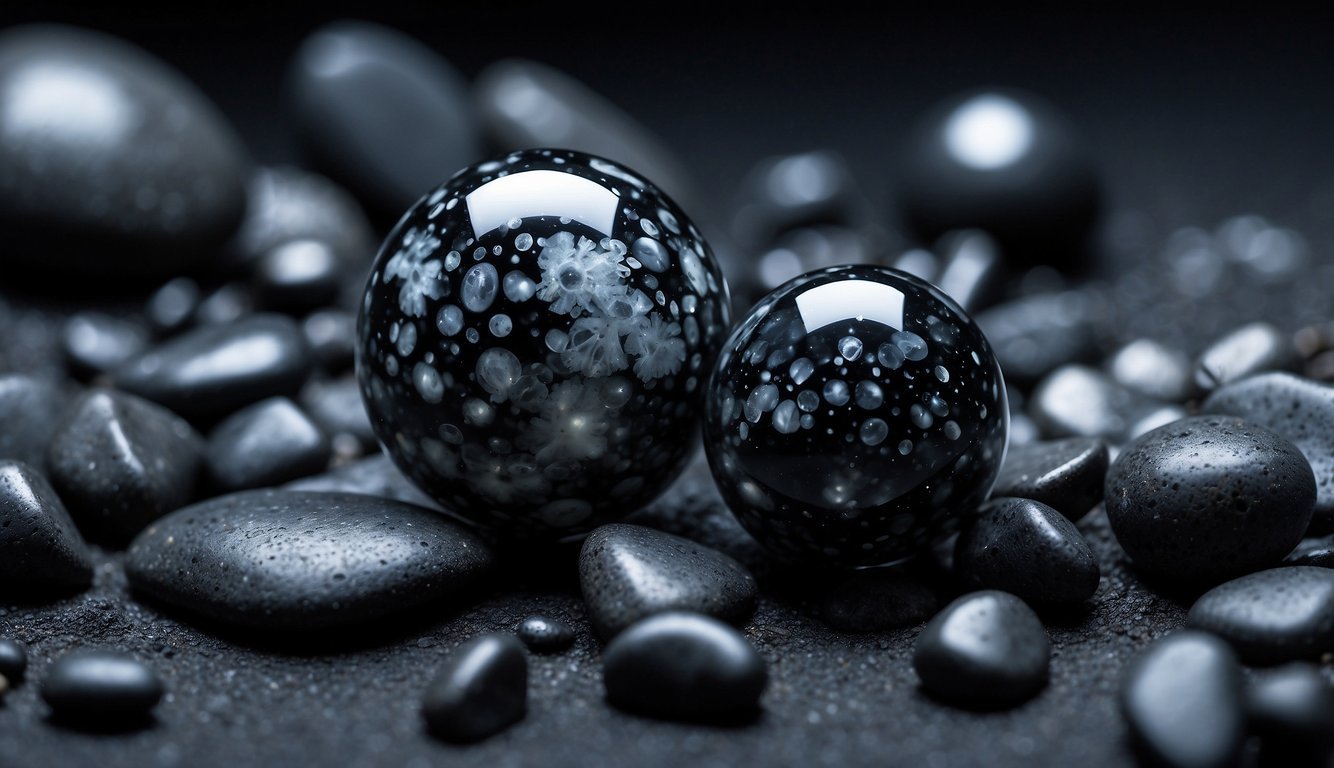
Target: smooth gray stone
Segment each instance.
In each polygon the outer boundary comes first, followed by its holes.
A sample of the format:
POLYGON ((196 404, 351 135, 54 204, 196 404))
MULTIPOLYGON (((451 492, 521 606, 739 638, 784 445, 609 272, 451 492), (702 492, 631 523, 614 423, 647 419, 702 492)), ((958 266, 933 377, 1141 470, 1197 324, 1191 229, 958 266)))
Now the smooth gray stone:
POLYGON ((332 436, 341 435, 351 435, 365 449, 374 450, 379 446, 361 396, 360 388, 355 378, 350 375, 331 380, 310 382, 303 388, 300 398, 302 408, 324 433, 332 436))
POLYGON ((67 368, 71 375, 81 380, 86 380, 111 371, 147 347, 149 343, 149 334, 140 324, 95 312, 81 312, 71 316, 65 323, 61 335, 62 350, 67 368))
POLYGON ((1259 735, 1261 760, 1263 765, 1308 766, 1327 766, 1334 748, 1334 688, 1315 664, 1297 662, 1263 673, 1250 686, 1248 698, 1251 729, 1259 735))
POLYGON ((689 612, 674 611, 653 615, 634 624, 610 641, 604 653, 603 676, 609 703, 622 710, 655 718, 690 721, 725 722, 754 715, 769 678, 765 661, 743 635, 729 625, 708 616, 689 612))
POLYGON ((489 141, 503 151, 540 147, 556 147, 590 153, 622 164, 651 181, 689 213, 702 208, 695 183, 671 152, 640 123, 603 97, 569 75, 551 66, 527 59, 511 58, 492 62, 480 72, 473 84, 473 98, 477 116, 489 141))
POLYGON ((23 462, 40 471, 45 470, 48 446, 68 408, 70 397, 63 384, 21 373, 0 374, 0 459, 10 459, 23 462))
POLYGON ((123 546, 149 523, 193 500, 203 459, 203 440, 189 424, 175 414, 155 404, 121 391, 93 389, 78 400, 52 440, 48 461, 50 480, 88 538, 116 547, 123 546))
POLYGON ((1099 439, 1075 437, 1065 439, 1015 445, 1012 439, 996 483, 992 490, 992 497, 1014 497, 1034 500, 1056 509, 1069 520, 1077 522, 1102 500, 1104 482, 1109 465, 1109 453, 1106 443, 1099 439))
POLYGON ((1255 322, 1236 329, 1216 340, 1199 355, 1194 368, 1194 384, 1201 391, 1208 392, 1253 374, 1273 370, 1296 370, 1302 362, 1290 335, 1267 323, 1255 322))
POLYGON ((302 331, 315 362, 326 372, 333 374, 341 373, 353 368, 355 356, 355 330, 356 318, 354 314, 338 309, 325 308, 312 313, 302 321, 302 331))
POLYGON ((422 702, 422 715, 431 734, 449 742, 468 743, 480 741, 525 718, 527 707, 528 662, 525 648, 513 635, 489 634, 468 641, 452 652, 428 687, 422 702))
POLYGON ((298 240, 314 239, 327 244, 339 259, 340 264, 361 266, 363 271, 367 269, 379 244, 371 224, 362 208, 350 193, 326 177, 290 166, 258 168, 248 181, 246 215, 230 246, 233 258, 241 265, 251 265, 263 255, 287 243, 298 240))
POLYGON ((947 233, 935 244, 935 250, 943 257, 940 276, 933 282, 967 312, 975 313, 995 303, 1003 286, 1002 281, 1004 266, 999 247, 995 240, 983 231, 970 229, 947 233))
POLYGON ((794 229, 822 225, 831 225, 855 228, 865 224, 869 216, 870 205, 845 157, 835 150, 818 149, 810 151, 766 157, 754 165, 741 179, 730 226, 738 242, 751 249, 766 247, 783 233, 794 229))
POLYGON ((1201 405, 1204 412, 1229 414, 1270 429, 1292 441, 1309 461, 1317 481, 1317 497, 1313 512, 1310 533, 1334 533, 1334 386, 1309 380, 1287 372, 1272 372, 1253 375, 1226 385, 1213 392, 1201 405))
POLYGON ((131 544, 124 566, 132 587, 173 609, 230 626, 271 631, 313 631, 376 621, 470 592, 493 566, 494 554, 478 536, 434 511, 386 499, 355 494, 260 490, 219 497, 179 510, 150 526, 131 544))
POLYGON ((322 26, 305 39, 293 59, 288 74, 289 90, 302 145, 317 166, 353 191, 369 208, 397 217, 423 195, 467 165, 481 159, 482 152, 466 81, 452 64, 430 47, 395 29, 367 22, 344 20, 322 26))
POLYGON ((52 663, 41 679, 40 693, 57 718, 96 727, 108 720, 127 721, 145 719, 166 693, 162 681, 154 670, 131 656, 113 651, 73 651, 52 663))
POLYGON ((1297 565, 1334 568, 1334 535, 1329 535, 1324 537, 1308 538, 1299 543, 1296 548, 1284 558, 1282 565, 1297 565))
POLYGON ((984 505, 976 519, 962 530, 956 544, 954 568, 970 589, 994 589, 1009 592, 1034 605, 1076 604, 1092 598, 1099 585, 1100 569, 1096 555, 1072 522, 1056 510, 1040 502, 1027 499, 997 498, 984 505))
POLYGON ((215 486, 225 492, 275 485, 322 472, 329 462, 331 448, 330 437, 291 401, 284 397, 274 397, 247 407, 220 422, 209 435, 206 452, 209 475, 215 486))
POLYGON ((1098 354, 1099 324, 1103 318, 1102 297, 1088 291, 1072 290, 1059 292, 1033 294, 995 306, 977 314, 974 318, 990 342, 1008 381, 1026 385, 1031 384, 1063 365, 1092 361, 1098 354))
POLYGON ((118 387, 159 403, 189 419, 205 421, 227 415, 244 406, 272 396, 296 394, 311 372, 310 354, 300 329, 292 319, 280 315, 257 314, 226 324, 198 328, 169 340, 130 360, 115 372, 114 379, 118 387))
POLYGON ((1142 574, 1178 586, 1207 587, 1276 564, 1299 543, 1308 525, 1316 495, 1315 480, 1307 461, 1293 443, 1271 431, 1230 416, 1195 416, 1154 430, 1124 448, 1107 474, 1104 502, 1111 528, 1122 548, 1142 574))
POLYGON ((1183 402, 1193 393, 1191 360, 1182 352, 1168 347, 1153 339, 1139 338, 1124 345, 1109 358, 1107 365, 1108 372, 1114 381, 1124 387, 1147 397, 1167 402, 1183 402))
POLYGON ((598 527, 586 537, 579 556, 580 585, 591 623, 602 637, 610 638, 637 621, 653 614, 675 610, 705 614, 738 626, 750 618, 756 607, 757 589, 754 579, 746 568, 727 555, 691 540, 642 526, 615 523, 598 527))
POLYGON ((1231 649, 1222 641, 1210 635, 1195 631, 1179 631, 1156 641, 1131 665, 1125 675, 1122 693, 1122 709, 1135 744, 1150 762, 1175 768, 1225 768, 1234 764, 1240 755, 1246 733, 1243 680, 1241 670, 1231 649))
POLYGON ((0 463, 0 549, 4 554, 0 559, 0 596, 30 598, 81 590, 92 584, 93 568, 90 553, 81 534, 55 492, 44 478, 27 464, 2 459, 0 463))
POLYGON ((1060 367, 1043 378, 1033 390, 1028 408, 1030 414, 1045 436, 1052 438, 1075 437, 1100 438, 1117 444, 1131 436, 1142 419, 1154 416, 1162 405, 1122 387, 1101 371, 1084 365, 1072 364, 1060 367))
POLYGON ((260 305, 270 309, 299 314, 334 303, 342 286, 344 278, 342 265, 332 246, 320 239, 297 239, 277 246, 261 255, 255 265, 252 281, 260 305))
POLYGON ((202 298, 200 287, 196 281, 187 277, 177 277, 168 281, 156 290, 149 298, 144 309, 150 324, 159 335, 168 336, 180 332, 192 322, 202 298))
POLYGON ((1047 684, 1050 659, 1050 642, 1040 620, 1028 605, 1013 594, 989 590, 966 594, 955 600, 932 619, 917 638, 912 661, 923 688, 934 697, 952 705, 973 709, 1000 709, 1013 707, 1034 696, 1047 684))
POLYGON ((515 629, 516 635, 530 651, 537 653, 549 653, 562 651, 571 646, 575 639, 574 631, 568 624, 556 619, 540 615, 531 615, 522 620, 515 629))
POLYGON ((75 281, 126 281, 177 274, 198 267, 238 226, 245 206, 244 183, 248 162, 242 144, 214 105, 194 86, 160 60, 129 43, 89 29, 45 24, 12 27, 0 34, 0 103, 7 105, 0 116, 0 224, 6 235, 6 264, 75 281))
POLYGON ((1198 598, 1190 610, 1187 621, 1190 626, 1218 635, 1230 643, 1245 663, 1269 665, 1305 659, 1318 659, 1323 654, 1334 650, 1334 569, 1308 566, 1286 566, 1246 575, 1215 587, 1198 598))

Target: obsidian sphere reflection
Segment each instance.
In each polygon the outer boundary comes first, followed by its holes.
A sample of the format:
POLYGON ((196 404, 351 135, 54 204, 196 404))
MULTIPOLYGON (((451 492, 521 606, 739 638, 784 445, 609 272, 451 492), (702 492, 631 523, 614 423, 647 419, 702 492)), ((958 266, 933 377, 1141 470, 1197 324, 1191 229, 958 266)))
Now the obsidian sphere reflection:
POLYGON ((975 512, 994 484, 1008 439, 1008 409, 1001 372, 985 336, 958 305, 935 287, 902 271, 872 266, 843 266, 807 273, 778 288, 756 305, 727 341, 710 380, 704 440, 712 471, 725 499, 743 525, 766 547, 786 559, 846 566, 882 564, 906 559, 953 531, 975 512))
POLYGON ((698 420, 709 371, 729 328, 727 287, 707 245, 687 216, 655 186, 621 165, 585 154, 559 150, 524 150, 467 168, 416 203, 390 233, 370 273, 358 322, 358 382, 378 437, 399 468, 445 507, 482 526, 516 537, 574 533, 628 513, 657 495, 679 473, 698 435, 698 420))

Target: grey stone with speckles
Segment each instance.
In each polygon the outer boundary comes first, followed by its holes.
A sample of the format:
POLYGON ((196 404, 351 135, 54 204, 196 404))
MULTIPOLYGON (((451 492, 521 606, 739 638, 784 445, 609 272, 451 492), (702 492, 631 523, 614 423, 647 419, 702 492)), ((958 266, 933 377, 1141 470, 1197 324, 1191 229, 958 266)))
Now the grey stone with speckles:
POLYGON ((1324 653, 1334 650, 1334 569, 1308 566, 1293 566, 1272 569, 1250 574, 1217 586, 1200 597, 1190 609, 1188 621, 1191 626, 1216 634, 1229 642, 1245 662, 1252 664, 1275 664, 1289 661, 1318 658, 1324 653))
POLYGON ((452 742, 465 743, 480 741, 523 719, 527 710, 528 660, 524 646, 513 636, 495 633, 475 638, 456 649, 437 672, 423 699, 422 714, 431 733, 439 738, 452 742))
POLYGON ((585 540, 579 558, 580 585, 593 627, 605 638, 610 638, 635 622, 652 614, 674 610, 683 610, 701 613, 738 625, 748 620, 755 610, 757 595, 756 582, 744 566, 722 553, 691 540, 645 527, 626 524, 608 524, 595 529, 585 540))
POLYGON ((1031 604, 1076 604, 1091 598, 1099 586, 1100 568, 1094 553, 1072 522, 1047 505, 1029 499, 999 498, 983 506, 978 518, 962 531, 956 544, 954 568, 971 588, 1004 590, 1018 596, 1031 604))
POLYGON ((992 497, 1015 497, 1038 501, 1058 511, 1071 521, 1077 521, 1087 514, 1102 498, 1104 481, 1109 464, 1109 450, 1101 439, 1076 437, 1065 439, 1010 446, 992 493, 992 497))
POLYGON ((141 532, 129 549, 124 566, 132 586, 174 609, 226 624, 263 630, 317 630, 372 621, 463 593, 477 582, 494 562, 491 550, 474 534, 431 510, 380 498, 350 494, 263 490, 229 494, 179 510, 141 532))
POLYGON ((212 481, 225 492, 274 485, 323 471, 329 461, 331 445, 329 436, 291 401, 283 396, 262 401, 237 412, 220 423, 209 436, 206 453, 208 470, 212 481))
POLYGON ((93 575, 91 557, 84 540, 55 492, 43 477, 29 466, 19 462, 0 461, 0 596, 19 597, 72 591, 90 586, 93 575))

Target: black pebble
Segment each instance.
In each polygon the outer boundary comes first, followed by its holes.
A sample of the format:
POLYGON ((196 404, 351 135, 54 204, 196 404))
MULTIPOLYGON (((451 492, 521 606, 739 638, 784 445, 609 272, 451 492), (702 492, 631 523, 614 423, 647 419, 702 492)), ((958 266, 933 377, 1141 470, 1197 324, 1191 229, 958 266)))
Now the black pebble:
POLYGON ((617 523, 601 526, 588 535, 582 547, 579 559, 580 584, 591 622, 601 637, 610 638, 640 619, 655 613, 674 610, 702 613, 738 625, 748 620, 756 608, 757 590, 754 579, 746 568, 727 555, 688 539, 641 526, 617 523))
POLYGON ((421 711, 429 731, 436 737, 452 742, 464 743, 480 741, 501 731, 524 718, 527 708, 528 663, 525 648, 513 635, 489 634, 474 639, 457 648, 440 669, 424 695, 421 711))
POLYGON ((196 482, 202 464, 203 440, 183 419, 159 406, 126 393, 109 390, 91 390, 77 402, 52 441, 49 453, 50 479, 81 528, 91 539, 121 547, 150 522, 190 502, 194 497, 196 482))
POLYGON ((542 653, 559 652, 571 646, 575 640, 574 632, 570 626, 558 620, 539 615, 534 615, 526 618, 520 622, 515 631, 519 639, 533 652, 542 653))
POLYGON ((985 504, 975 521, 961 532, 956 545, 954 564, 957 573, 971 589, 995 589, 1011 593, 1032 604, 1076 604, 1091 598, 1098 588, 1100 573, 1098 561, 1089 545, 1071 521, 1047 505, 1029 499, 999 498, 985 504))
POLYGON ((1241 751, 1246 732, 1243 682, 1241 670, 1231 649, 1219 639, 1201 632, 1181 631, 1157 641, 1133 662, 1126 674, 1122 695, 1122 709, 1136 746, 1151 763, 1182 768, 1223 768, 1234 765, 1241 751))
POLYGON ((327 178, 293 167, 261 167, 251 177, 247 187, 247 209, 245 218, 233 239, 231 255, 241 269, 251 267, 265 254, 286 243, 315 238, 330 247, 343 266, 350 268, 358 264, 367 269, 377 244, 373 229, 364 212, 351 194, 327 178))
POLYGON ((1047 684, 1050 659, 1050 642, 1041 622, 1028 605, 1012 594, 998 591, 982 591, 964 595, 954 601, 932 619, 917 638, 912 663, 924 689, 934 697, 951 704, 972 709, 998 709, 1012 707, 1032 697, 1047 684))
POLYGON ((1191 361, 1181 352, 1152 339, 1142 338, 1131 341, 1120 348, 1108 359, 1107 369, 1115 382, 1128 389, 1148 397, 1167 402, 1180 402, 1186 400, 1193 392, 1191 361))
POLYGON ((10 638, 0 638, 0 676, 10 688, 17 687, 24 679, 28 662, 28 656, 25 646, 10 638))
POLYGON ((68 407, 70 397, 59 383, 20 373, 0 374, 0 459, 11 459, 23 462, 38 470, 46 469, 47 451, 51 438, 68 407))
POLYGON ((1229 416, 1196 416, 1153 430, 1125 448, 1111 467, 1105 486, 1105 505, 1113 533, 1138 570, 1151 577, 1183 585, 1208 587, 1239 575, 1277 564, 1300 540, 1307 527, 1316 495, 1315 481, 1309 463, 1290 441, 1268 430, 1229 416))
POLYGON ((164 695, 163 685, 157 674, 148 666, 127 655, 106 651, 77 651, 66 655, 52 663, 41 679, 40 692, 56 718, 96 727, 104 720, 128 721, 146 718, 164 695))
POLYGON ((1056 107, 1031 92, 1008 89, 971 91, 951 98, 929 109, 920 119, 902 148, 900 205, 907 223, 927 242, 950 230, 969 228, 984 229, 1002 244, 1008 260, 1018 263, 1046 262, 1075 272, 1083 266, 1079 259, 1098 213, 1101 191, 1092 156, 1075 127, 1056 107))
POLYGON ((72 316, 65 322, 61 337, 62 349, 68 371, 76 378, 86 380, 114 369, 147 347, 149 340, 149 335, 144 328, 132 322, 93 312, 81 312, 72 316))
POLYGON ((337 297, 343 278, 339 257, 329 244, 316 239, 301 239, 278 245, 260 256, 254 268, 253 280, 259 303, 266 308, 298 314, 332 303, 337 297))
POLYGON ((869 569, 854 574, 827 592, 822 599, 820 614, 827 625, 838 631, 854 633, 873 632, 918 624, 930 618, 939 607, 937 597, 931 589, 914 577, 894 572, 869 569))
POLYGON ((0 559, 0 594, 15 597, 31 597, 86 588, 93 580, 93 567, 87 545, 56 493, 40 474, 23 463, 0 460, 0 546, 5 554, 0 559))
POLYGON ((248 164, 243 145, 216 108, 197 88, 159 59, 125 41, 89 29, 43 24, 11 27, 0 36, 0 103, 29 105, 0 112, 0 169, 0 228, 6 233, 5 266, 24 266, 58 278, 59 283, 131 280, 184 272, 200 264, 231 234, 241 219, 245 203, 243 182, 248 164), (68 97, 34 101, 23 85, 68 97), (71 98, 79 99, 79 109, 64 104, 71 98))
POLYGON ((1199 355, 1194 368, 1194 384, 1200 391, 1207 392, 1256 373, 1275 370, 1295 370, 1300 366, 1301 360, 1291 337, 1268 323, 1256 322, 1238 328, 1216 340, 1199 355))
POLYGON ((1334 532, 1334 387, 1284 372, 1272 372, 1250 376, 1219 388, 1206 399, 1202 407, 1203 412, 1233 415, 1272 430, 1292 441, 1310 462, 1317 484, 1317 496, 1309 533, 1334 532))
POLYGON ((999 247, 992 237, 980 230, 958 230, 946 234, 934 245, 934 250, 942 256, 942 265, 939 276, 933 282, 967 312, 975 313, 995 303, 1003 287, 1001 280, 1004 270, 999 247))
POLYGON ((479 537, 434 511, 386 499, 354 494, 265 490, 242 492, 212 499, 180 510, 151 525, 131 544, 124 564, 131 586, 171 607, 232 626, 271 630, 316 630, 369 622, 455 596, 473 587, 492 566, 493 553, 479 537))
POLYGON ((1265 673, 1252 682, 1249 692, 1249 712, 1252 731, 1260 737, 1261 764, 1269 765, 1327 767, 1334 747, 1334 690, 1316 665, 1305 663, 1293 663, 1265 673))
POLYGON ((164 284, 149 297, 144 310, 150 323, 156 332, 164 336, 172 335, 184 329, 192 322, 202 297, 200 287, 193 279, 186 277, 176 277, 164 284))
POLYGON ((226 415, 245 405, 276 395, 295 395, 311 372, 310 355, 296 321, 280 315, 258 314, 227 324, 199 328, 167 341, 129 361, 116 372, 114 378, 119 387, 165 406, 187 418, 205 420, 226 415))
POLYGON ((312 381, 301 391, 300 404, 312 421, 325 433, 332 436, 351 435, 363 449, 374 450, 379 446, 363 401, 359 385, 354 377, 350 375, 327 381, 312 381))
POLYGON ((633 624, 609 643, 605 651, 603 675, 608 701, 619 709, 660 719, 725 722, 755 715, 768 675, 764 660, 743 635, 730 626, 705 615, 686 612, 668 612, 655 615, 633 624))
POLYGON ((1048 373, 1065 364, 1092 361, 1098 354, 1099 319, 1102 315, 1102 301, 1098 295, 1081 289, 1059 292, 1034 294, 990 308, 975 315, 975 319, 991 344, 1008 381, 1023 385, 1031 385, 1048 373))
POLYGON ((1334 534, 1320 538, 1314 538, 1304 539, 1283 561, 1283 565, 1297 565, 1334 568, 1334 534))
POLYGON ((1290 566, 1258 572, 1219 585, 1200 597, 1189 611, 1188 625, 1219 635, 1230 643, 1247 664, 1273 664, 1302 659, 1319 658, 1323 653, 1334 651, 1334 570, 1307 566, 1290 566))
POLYGON ((1032 392, 1029 413, 1044 435, 1052 437, 1078 437, 1106 439, 1118 443, 1143 431, 1143 422, 1157 420, 1153 427, 1186 415, 1180 408, 1152 401, 1121 386, 1100 370, 1088 366, 1071 364, 1063 366, 1043 378, 1032 392))
POLYGON ((837 151, 825 149, 767 157, 752 167, 741 180, 733 210, 731 228, 738 242, 752 249, 770 244, 781 234, 794 229, 816 225, 833 225, 855 227, 866 223, 870 207, 847 160, 837 151))
POLYGON ((336 309, 322 309, 308 315, 302 322, 302 331, 315 362, 328 373, 340 373, 351 369, 354 363, 356 342, 355 333, 356 318, 349 312, 336 309))
POLYGON ((205 326, 230 324, 254 312, 258 306, 254 290, 250 285, 238 282, 231 282, 219 286, 201 300, 195 310, 192 320, 196 325, 205 326))
POLYGON ((456 69, 435 50, 394 29, 364 22, 341 21, 319 28, 302 43, 293 60, 288 77, 294 114, 304 150, 319 167, 348 187, 369 207, 396 216, 462 167, 482 157, 466 81, 456 69))
POLYGON ((1109 453, 1106 443, 1099 439, 1074 437, 1065 439, 1010 446, 992 493, 992 497, 1015 497, 1038 501, 1058 511, 1071 521, 1079 521, 1103 498, 1104 482, 1109 464, 1109 453))
POLYGON ((233 491, 274 485, 324 471, 328 463, 331 449, 330 437, 290 400, 283 396, 262 401, 237 412, 218 424, 209 436, 206 450, 207 464, 211 481, 221 491, 233 491))

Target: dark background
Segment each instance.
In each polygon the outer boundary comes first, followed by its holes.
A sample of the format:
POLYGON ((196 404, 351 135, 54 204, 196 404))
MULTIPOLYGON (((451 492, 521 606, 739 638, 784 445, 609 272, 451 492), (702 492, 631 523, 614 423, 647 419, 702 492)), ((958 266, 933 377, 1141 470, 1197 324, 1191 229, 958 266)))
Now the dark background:
MULTIPOLYGON (((180 68, 221 105, 262 163, 296 160, 283 98, 283 68, 299 40, 324 21, 352 17, 388 23, 435 47, 469 77, 499 57, 521 56, 549 63, 579 78, 653 129, 724 206, 751 165, 769 154, 832 147, 846 154, 888 228, 895 230, 893 164, 914 117, 933 102, 965 88, 998 84, 1032 89, 1065 109, 1087 138, 1104 173, 1109 203, 1104 229, 1123 247, 1100 261, 1093 279, 1110 282, 1151 256, 1171 230, 1192 224, 1211 228, 1227 216, 1255 212, 1305 235, 1316 263, 1329 263, 1334 221, 1334 31, 1321 16, 1171 11, 1082 14, 953 7, 939 13, 887 11, 860 16, 831 3, 811 3, 795 14, 764 6, 749 13, 698 4, 614 5, 607 15, 586 6, 434 3, 323 4, 309 8, 227 3, 185 9, 18 2, 0 7, 0 26, 35 20, 76 22, 122 35, 180 68)), ((1104 583, 1086 613, 1047 618, 1055 647, 1052 686, 1038 698, 1013 712, 981 715, 944 708, 921 695, 908 662, 916 629, 855 636, 831 632, 812 616, 819 595, 790 587, 802 574, 772 573, 721 508, 699 466, 659 504, 636 519, 700 537, 756 566, 767 594, 747 632, 769 662, 772 676, 759 723, 736 729, 658 723, 618 714, 602 701, 597 644, 585 628, 570 561, 555 557, 551 572, 502 584, 481 600, 372 641, 275 649, 205 632, 129 600, 113 558, 103 557, 94 591, 49 607, 0 607, 0 632, 32 641, 35 669, 72 647, 97 643, 128 650, 155 665, 172 691, 148 732, 109 736, 70 731, 48 723, 32 684, 14 692, 0 709, 0 765, 681 765, 1123 765, 1131 762, 1114 696, 1122 668, 1149 640, 1181 625, 1182 604, 1148 593, 1130 576, 1099 512, 1082 524, 1104 563, 1104 583), (530 717, 516 728, 474 748, 435 744, 422 734, 416 707, 422 684, 450 646, 481 631, 501 630, 535 610, 568 619, 581 629, 575 651, 534 660, 530 717)), ((1334 287, 1316 282, 1277 305, 1250 302, 1244 289, 1210 299, 1234 322, 1279 310, 1286 325, 1334 287)), ((1191 342, 1206 342, 1194 308, 1184 303, 1152 320, 1191 342)), ((1155 330, 1143 322, 1125 335, 1155 330)))

